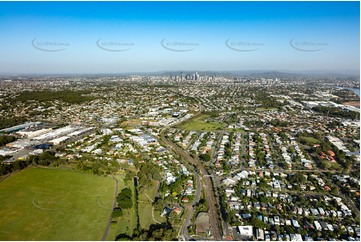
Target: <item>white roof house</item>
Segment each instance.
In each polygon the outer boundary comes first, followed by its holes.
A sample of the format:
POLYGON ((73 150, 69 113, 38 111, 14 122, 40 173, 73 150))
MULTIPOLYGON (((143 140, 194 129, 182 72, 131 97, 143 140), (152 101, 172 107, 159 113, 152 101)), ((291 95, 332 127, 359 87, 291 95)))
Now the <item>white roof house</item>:
POLYGON ((241 236, 252 237, 253 237, 253 226, 238 226, 238 229, 241 236))

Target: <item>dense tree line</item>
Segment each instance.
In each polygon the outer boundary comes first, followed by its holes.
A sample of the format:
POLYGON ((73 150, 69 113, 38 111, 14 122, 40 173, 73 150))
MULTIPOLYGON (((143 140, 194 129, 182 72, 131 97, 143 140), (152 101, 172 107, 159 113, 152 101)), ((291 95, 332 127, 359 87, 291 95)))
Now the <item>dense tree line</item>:
POLYGON ((308 150, 312 155, 315 160, 318 161, 320 168, 325 169, 338 169, 339 165, 345 170, 343 171, 349 173, 352 165, 353 158, 346 156, 346 153, 340 150, 335 146, 329 142, 323 137, 319 133, 315 133, 311 135, 304 133, 298 133, 298 139, 302 145, 303 144, 309 146, 308 150), (322 152, 326 154, 328 150, 333 151, 335 155, 334 157, 337 163, 331 163, 324 159, 323 161, 318 155, 322 152), (321 146, 312 146, 316 142, 321 146))
POLYGON ((39 155, 32 155, 27 158, 29 160, 34 164, 37 165, 48 166, 52 163, 56 161, 59 158, 55 157, 55 152, 53 151, 46 151, 39 155))
POLYGON ((311 109, 317 112, 320 112, 329 116, 347 118, 351 119, 355 119, 359 118, 359 113, 351 111, 346 111, 335 107, 331 107, 317 106, 318 107, 314 107, 311 109))
POLYGON ((21 124, 26 122, 28 120, 24 117, 13 117, 9 118, 5 117, 0 117, 0 129, 2 129, 10 127, 21 124))
POLYGON ((0 163, 0 176, 5 175, 15 171, 24 169, 25 168, 32 164, 37 165, 47 166, 57 161, 58 159, 59 158, 55 157, 55 152, 51 151, 46 151, 39 155, 31 155, 26 158, 27 159, 21 160, 15 160, 15 161, 8 164, 0 163))
POLYGON ((15 171, 21 170, 25 168, 32 163, 28 160, 17 160, 9 164, 0 163, 0 174, 1 176, 6 175, 15 171))
POLYGON ((117 171, 120 167, 119 163, 117 161, 113 160, 112 160, 109 165, 108 161, 104 160, 97 159, 97 157, 95 156, 87 155, 83 154, 82 157, 76 157, 75 160, 76 164, 75 169, 82 171, 90 171, 95 175, 107 175, 117 171))
POLYGON ((151 162, 147 162, 143 163, 139 164, 141 165, 137 165, 139 168, 138 177, 139 175, 139 183, 141 187, 140 189, 142 193, 143 188, 149 188, 147 187, 151 184, 149 182, 152 180, 160 180, 161 178, 160 173, 159 166, 158 166, 151 162))
POLYGON ((269 124, 274 126, 277 127, 286 127, 290 124, 286 121, 282 121, 277 119, 272 119, 274 120, 269 121, 269 124))
POLYGON ((0 136, 0 146, 3 146, 16 140, 17 139, 13 136, 7 135, 2 135, 4 136, 0 136))
MULTIPOLYGON (((341 98, 340 102, 351 101, 357 100, 357 98, 356 94, 354 94, 351 90, 339 89, 338 89, 333 91, 332 90, 332 94, 337 96, 341 98)), ((337 98, 336 100, 338 100, 337 98)))
POLYGON ((262 104, 262 108, 278 108, 282 106, 283 105, 279 102, 278 102, 276 98, 269 96, 269 91, 268 91, 264 89, 262 90, 254 90, 254 92, 253 92, 255 96, 253 98, 258 101, 256 102, 262 104))
POLYGON ((133 230, 133 234, 134 235, 130 236, 126 234, 120 234, 116 237, 116 241, 130 240, 137 241, 151 241, 155 240, 162 241, 174 241, 178 240, 177 237, 177 233, 178 231, 172 227, 169 223, 164 223, 160 224, 151 224, 148 230, 142 229, 137 229, 137 228, 133 230))
POLYGON ((18 96, 12 100, 13 102, 17 101, 24 102, 30 100, 35 100, 44 102, 45 101, 61 100, 68 103, 74 104, 93 100, 97 98, 89 96, 84 96, 84 94, 89 94, 89 92, 87 91, 72 91, 68 90, 60 91, 51 91, 47 90, 45 91, 34 91, 30 92, 30 91, 23 92, 18 96))

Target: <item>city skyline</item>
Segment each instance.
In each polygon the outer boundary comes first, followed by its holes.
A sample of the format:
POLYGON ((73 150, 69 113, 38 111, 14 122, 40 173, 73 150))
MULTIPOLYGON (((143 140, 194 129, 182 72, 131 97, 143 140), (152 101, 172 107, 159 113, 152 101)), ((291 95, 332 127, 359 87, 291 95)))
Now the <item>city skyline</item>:
POLYGON ((260 70, 300 72, 305 71, 341 72, 354 74, 359 72, 360 61, 359 34, 359 2, 186 2, 29 2, 0 2, 0 28, 4 34, 0 40, 1 62, 0 73, 115 73, 189 70, 204 71, 260 70))

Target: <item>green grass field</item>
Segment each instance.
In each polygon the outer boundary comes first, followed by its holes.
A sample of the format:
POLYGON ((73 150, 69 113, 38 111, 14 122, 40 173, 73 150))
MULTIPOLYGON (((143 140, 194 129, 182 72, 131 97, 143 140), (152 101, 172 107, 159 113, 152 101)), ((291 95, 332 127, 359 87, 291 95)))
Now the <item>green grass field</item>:
POLYGON ((224 129, 226 125, 218 122, 206 122, 205 119, 206 119, 210 116, 208 115, 201 115, 199 116, 194 118, 188 122, 187 122, 181 126, 182 129, 189 130, 204 131, 211 132, 224 129))
POLYGON ((0 182, 0 240, 101 240, 107 225, 108 219, 111 213, 112 204, 114 196, 115 182, 109 177, 101 177, 68 170, 37 168, 27 168, 0 182))
POLYGON ((304 141, 308 144, 307 145, 319 144, 321 141, 313 137, 303 136, 299 138, 299 140, 304 141))
POLYGON ((147 230, 151 224, 155 224, 158 222, 160 223, 165 222, 165 217, 160 217, 160 215, 156 215, 154 211, 154 216, 155 220, 153 220, 152 211, 153 208, 151 199, 153 202, 156 195, 157 187, 158 183, 152 179, 151 183, 151 187, 150 185, 144 192, 139 194, 138 205, 139 217, 140 227, 147 230))

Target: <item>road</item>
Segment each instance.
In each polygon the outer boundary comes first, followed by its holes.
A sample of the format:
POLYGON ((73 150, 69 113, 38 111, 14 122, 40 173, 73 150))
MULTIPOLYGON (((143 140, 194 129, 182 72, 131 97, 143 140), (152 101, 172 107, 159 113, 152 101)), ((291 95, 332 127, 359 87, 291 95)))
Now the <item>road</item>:
POLYGON ((327 178, 327 176, 324 176, 325 181, 326 180, 334 186, 338 188, 337 191, 339 196, 344 199, 344 200, 348 206, 348 207, 352 209, 355 214, 356 214, 357 218, 360 218, 360 208, 356 206, 354 202, 346 195, 341 192, 339 188, 331 179, 327 178))
POLYGON ((297 170, 290 169, 292 170, 284 169, 264 169, 246 168, 242 168, 234 170, 230 173, 232 175, 241 171, 251 171, 258 172, 262 171, 264 172, 266 171, 279 173, 277 172, 290 173, 299 172, 322 173, 336 173, 339 171, 333 170, 329 170, 331 171, 320 169, 316 169, 318 170, 313 169, 305 170, 307 169, 301 170, 297 169, 297 170))
POLYGON ((244 157, 248 154, 248 149, 245 148, 248 147, 248 142, 244 142, 249 139, 245 136, 248 134, 241 132, 241 142, 240 146, 242 150, 241 151, 241 164, 240 168, 243 170, 246 164, 246 161, 244 157))
POLYGON ((187 217, 181 228, 183 239, 184 240, 188 241, 192 239, 191 238, 188 233, 188 229, 187 229, 194 214, 194 206, 199 202, 201 193, 201 187, 202 187, 200 182, 199 175, 195 173, 194 174, 196 178, 196 188, 197 186, 195 197, 191 206, 188 207, 188 212, 187 217))
POLYGON ((109 216, 108 223, 106 229, 102 238, 102 241, 106 241, 107 239, 107 238, 110 228, 112 220, 112 213, 114 209, 116 206, 116 200, 118 193, 118 181, 112 174, 111 176, 115 181, 116 184, 115 189, 114 201, 113 202, 113 207, 111 211, 110 218, 109 216))
MULTIPOLYGON (((211 177, 207 177, 208 173, 204 167, 199 160, 192 157, 186 152, 178 146, 166 138, 164 132, 166 130, 162 130, 161 134, 161 138, 165 144, 169 147, 171 147, 174 151, 196 167, 202 176, 203 186, 205 189, 205 193, 209 206, 209 212, 208 212, 210 220, 210 226, 211 232, 215 240, 222 240, 222 237, 218 212, 216 206, 217 203, 213 185, 212 179, 211 177)), ((186 223, 182 230, 186 230, 186 223)), ((190 209, 189 213, 192 213, 192 209, 190 209)), ((188 222, 189 224, 189 219, 188 222)))
MULTIPOLYGON (((180 240, 187 241, 194 240, 190 235, 189 237, 188 229, 187 229, 190 224, 191 219, 192 220, 194 213, 194 206, 199 202, 202 189, 202 187, 198 173, 197 174, 194 170, 193 174, 196 180, 196 186, 195 197, 192 204, 185 208, 188 210, 187 217, 183 223, 178 233, 178 236, 180 240)), ((170 150, 179 155, 177 151, 175 150, 173 145, 169 143, 170 141, 164 137, 164 133, 165 131, 164 129, 161 133, 161 137, 163 142, 163 145, 167 146, 170 150)), ((180 149, 178 146, 176 147, 180 149)))
MULTIPOLYGON (((271 136, 270 133, 267 133, 268 144, 270 148, 271 151, 273 151, 272 154, 273 161, 281 161, 283 160, 280 154, 280 151, 278 147, 276 150, 274 143, 274 141, 273 141, 271 136)), ((275 162, 274 165, 275 169, 280 169, 279 164, 279 162, 275 162)))
MULTIPOLYGON (((231 172, 231 175, 234 175, 236 173, 244 170, 249 171, 253 171, 257 172, 262 171, 277 172, 292 173, 297 172, 301 172, 322 173, 320 174, 327 173, 336 173, 339 171, 335 170, 329 171, 321 169, 303 170, 286 170, 280 169, 276 170, 266 169, 259 169, 245 168, 243 169, 238 169, 231 172)), ((338 193, 339 197, 343 198, 343 199, 347 204, 350 209, 351 207, 353 211, 357 216, 359 219, 360 215, 360 210, 350 198, 344 194, 338 189, 338 193)), ((328 176, 324 176, 325 179, 334 186, 337 187, 337 185, 331 180, 326 177, 328 176)), ((302 191, 307 195, 319 195, 316 193, 302 191)), ((283 192, 287 192, 292 193, 292 191, 286 190, 283 192)), ((270 189, 268 190, 272 190, 274 189, 270 189)), ((283 190, 279 190, 277 191, 281 191, 283 190)))
MULTIPOLYGON (((167 128, 164 128, 160 133, 160 137, 164 144, 170 148, 176 153, 182 157, 187 161, 196 167, 200 173, 199 175, 195 170, 194 174, 196 178, 197 186, 195 197, 193 204, 188 210, 188 215, 182 227, 182 233, 183 239, 188 240, 195 240, 189 236, 187 228, 190 224, 194 211, 193 207, 199 200, 201 193, 201 187, 203 186, 205 190, 205 194, 209 205, 209 215, 211 227, 211 232, 215 240, 222 240, 221 225, 220 227, 219 215, 216 206, 217 202, 215 194, 212 178, 210 177, 203 177, 209 174, 199 160, 194 158, 189 155, 189 153, 182 149, 177 145, 165 137, 165 132, 167 128), (199 176, 200 174, 202 177, 202 186, 199 176)), ((191 118, 193 118, 201 114, 205 109, 203 105, 198 105, 199 111, 191 118)), ((178 125, 187 122, 187 120, 177 124, 178 125)))

